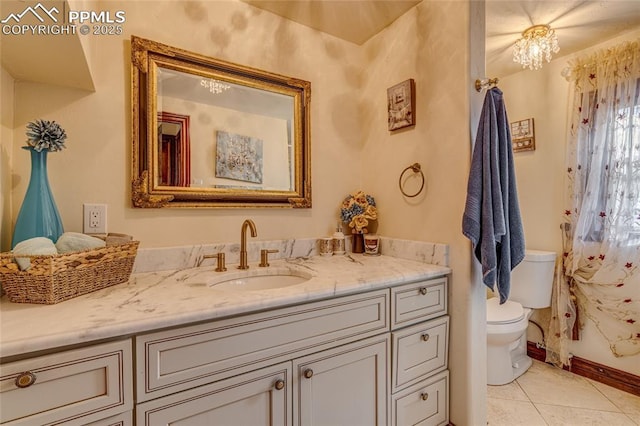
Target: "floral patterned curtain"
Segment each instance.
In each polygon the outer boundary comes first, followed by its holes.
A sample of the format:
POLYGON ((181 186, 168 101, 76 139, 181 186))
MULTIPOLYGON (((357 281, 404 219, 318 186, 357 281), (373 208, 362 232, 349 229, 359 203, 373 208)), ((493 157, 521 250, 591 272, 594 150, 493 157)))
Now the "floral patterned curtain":
POLYGON ((567 154, 567 203, 562 227, 564 246, 563 260, 557 273, 550 331, 547 341, 547 360, 559 364, 569 365, 568 340, 576 337, 573 329, 590 320, 608 342, 611 352, 616 356, 628 356, 640 354, 640 91, 640 40, 626 43, 572 62, 563 75, 573 84, 573 98, 567 154))

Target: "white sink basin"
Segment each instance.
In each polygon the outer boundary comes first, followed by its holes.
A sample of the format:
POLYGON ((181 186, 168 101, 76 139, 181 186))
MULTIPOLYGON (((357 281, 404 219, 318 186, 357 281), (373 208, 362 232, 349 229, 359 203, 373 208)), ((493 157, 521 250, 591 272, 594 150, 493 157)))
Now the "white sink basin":
POLYGON ((209 285, 212 289, 230 291, 250 291, 276 289, 297 285, 307 281, 313 276, 309 273, 304 271, 293 270, 286 268, 269 268, 265 269, 251 269, 243 271, 236 271, 224 274, 211 281, 209 285))

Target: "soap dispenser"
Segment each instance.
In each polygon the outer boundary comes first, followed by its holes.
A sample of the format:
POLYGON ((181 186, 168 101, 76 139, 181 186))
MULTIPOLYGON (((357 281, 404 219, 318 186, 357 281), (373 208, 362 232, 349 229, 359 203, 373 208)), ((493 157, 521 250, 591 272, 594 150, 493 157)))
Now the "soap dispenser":
POLYGON ((333 239, 333 255, 345 255, 345 237, 342 230, 342 223, 338 222, 337 228, 332 237, 333 239))

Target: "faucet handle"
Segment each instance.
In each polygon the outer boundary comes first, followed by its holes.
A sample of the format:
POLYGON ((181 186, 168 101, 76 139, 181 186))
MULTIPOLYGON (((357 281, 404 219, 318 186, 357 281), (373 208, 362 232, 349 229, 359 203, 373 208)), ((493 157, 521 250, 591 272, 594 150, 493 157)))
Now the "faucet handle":
POLYGON ((224 252, 220 252, 212 255, 204 255, 202 260, 210 258, 216 258, 217 260, 217 266, 215 270, 217 272, 222 272, 227 271, 227 269, 225 263, 225 254, 224 252))
POLYGON ((273 249, 275 250, 262 249, 261 252, 261 262, 258 267, 267 267, 269 266, 268 259, 268 255, 271 253, 277 253, 280 251, 273 249))

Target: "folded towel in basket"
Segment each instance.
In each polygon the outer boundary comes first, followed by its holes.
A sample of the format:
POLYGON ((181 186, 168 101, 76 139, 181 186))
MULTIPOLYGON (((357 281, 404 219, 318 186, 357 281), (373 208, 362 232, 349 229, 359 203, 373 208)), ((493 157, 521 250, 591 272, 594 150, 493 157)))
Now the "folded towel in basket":
POLYGON ((22 271, 31 268, 31 262, 29 257, 19 257, 19 255, 29 256, 34 255, 54 255, 58 254, 56 247, 50 239, 43 237, 37 237, 22 241, 16 244, 12 251, 16 262, 22 271))
POLYGON ((120 244, 125 244, 130 242, 134 239, 131 235, 119 233, 109 233, 106 237, 105 241, 107 246, 115 245, 120 244))
POLYGON ((73 232, 65 232, 60 236, 55 245, 59 253, 64 253, 91 249, 103 247, 105 246, 105 241, 89 235, 73 232))

